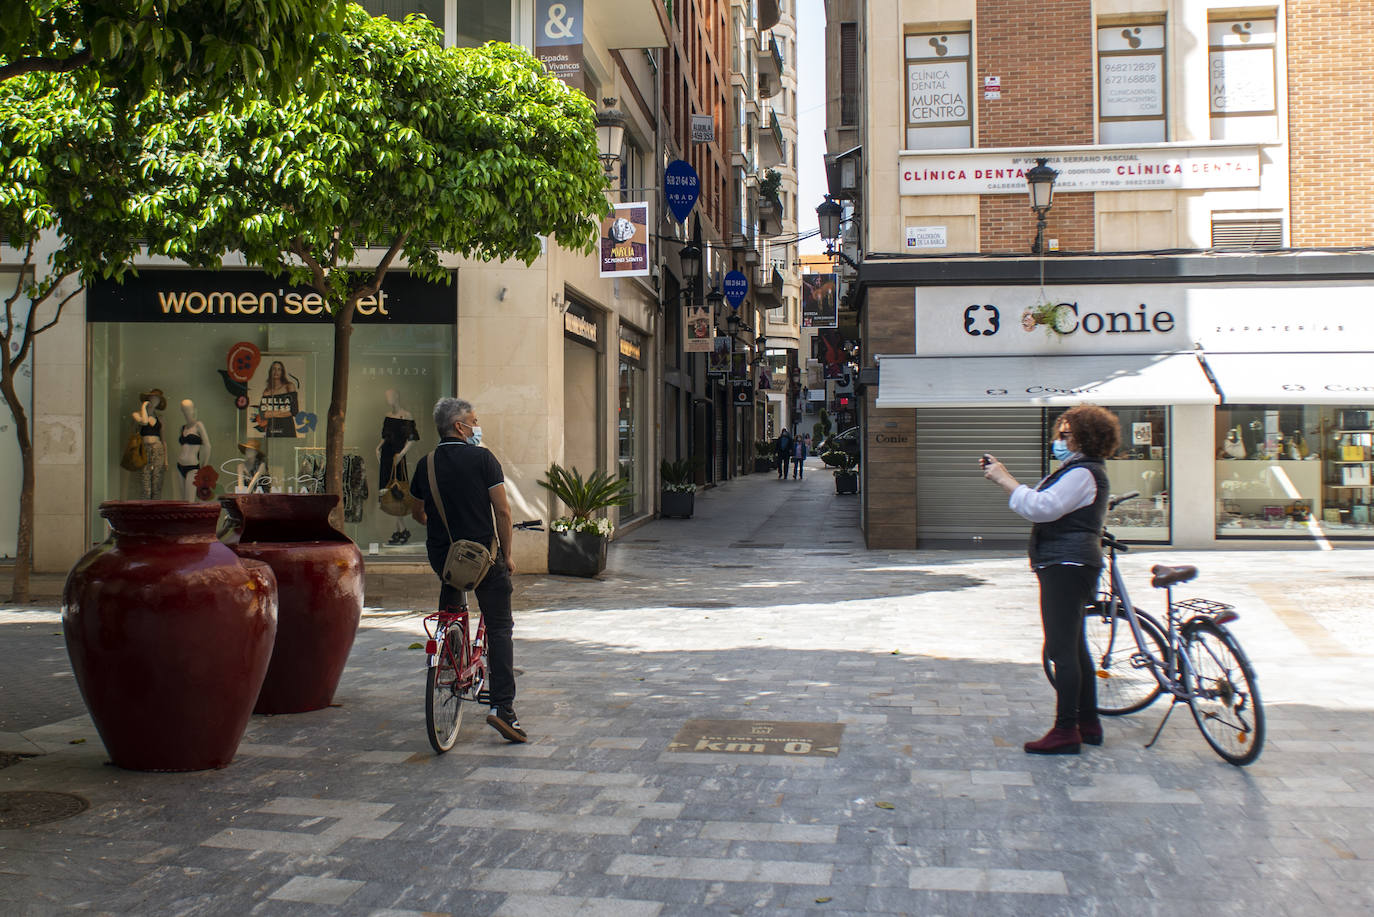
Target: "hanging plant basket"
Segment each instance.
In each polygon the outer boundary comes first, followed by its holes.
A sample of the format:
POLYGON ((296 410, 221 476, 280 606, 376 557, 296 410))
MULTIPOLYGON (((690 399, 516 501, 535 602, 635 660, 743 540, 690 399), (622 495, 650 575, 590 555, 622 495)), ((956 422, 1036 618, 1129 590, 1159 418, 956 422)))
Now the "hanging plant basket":
POLYGON ((1077 318, 1070 303, 1054 303, 1043 297, 1023 312, 1020 323, 1026 332, 1033 331, 1038 326, 1043 328, 1047 334, 1053 337, 1066 335, 1076 328, 1077 318))

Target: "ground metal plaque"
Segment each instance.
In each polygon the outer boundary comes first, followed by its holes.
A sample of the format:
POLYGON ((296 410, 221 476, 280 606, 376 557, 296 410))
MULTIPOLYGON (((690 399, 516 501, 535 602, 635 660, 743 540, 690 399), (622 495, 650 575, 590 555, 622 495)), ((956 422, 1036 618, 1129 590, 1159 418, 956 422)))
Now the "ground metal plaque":
POLYGON ((844 725, 836 723, 789 722, 750 720, 716 720, 694 719, 686 722, 667 749, 673 752, 721 753, 749 755, 766 755, 826 757, 837 757, 844 725))

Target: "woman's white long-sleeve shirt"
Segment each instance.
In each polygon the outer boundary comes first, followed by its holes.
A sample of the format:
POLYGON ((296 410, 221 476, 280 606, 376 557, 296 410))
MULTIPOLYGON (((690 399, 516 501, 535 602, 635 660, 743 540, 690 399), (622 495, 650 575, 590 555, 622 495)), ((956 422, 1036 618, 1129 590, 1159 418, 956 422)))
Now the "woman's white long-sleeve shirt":
MULTIPOLYGON (((1091 471, 1083 467, 1076 467, 1069 470, 1045 490, 1038 490, 1022 484, 1011 493, 1009 500, 1009 508, 1033 523, 1051 522, 1094 502, 1097 491, 1096 481, 1091 471)), ((1077 456, 1070 456, 1070 461, 1077 456)))

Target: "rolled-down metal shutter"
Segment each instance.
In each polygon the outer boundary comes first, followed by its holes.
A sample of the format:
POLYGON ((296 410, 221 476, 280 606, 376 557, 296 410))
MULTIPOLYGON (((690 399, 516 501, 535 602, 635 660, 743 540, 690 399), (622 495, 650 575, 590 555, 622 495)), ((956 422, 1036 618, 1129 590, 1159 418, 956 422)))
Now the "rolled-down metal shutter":
POLYGON ((987 408, 971 409, 927 408, 917 410, 916 488, 918 545, 925 547, 969 543, 979 537, 984 544, 1024 544, 1031 524, 1007 508, 1007 496, 1001 488, 981 477, 977 460, 985 452, 994 454, 1021 482, 1034 485, 1042 475, 1043 416, 1040 408, 987 408))

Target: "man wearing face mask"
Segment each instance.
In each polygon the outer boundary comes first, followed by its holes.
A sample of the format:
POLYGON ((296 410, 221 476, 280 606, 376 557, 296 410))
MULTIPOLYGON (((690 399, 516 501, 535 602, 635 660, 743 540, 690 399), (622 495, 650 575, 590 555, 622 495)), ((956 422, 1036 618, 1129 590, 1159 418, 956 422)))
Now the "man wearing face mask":
MULTIPOLYGON (((490 711, 486 721, 511 743, 528 741, 513 709, 516 687, 514 673, 510 576, 516 571, 512 558, 512 518, 501 465, 490 451, 480 447, 483 432, 472 404, 457 398, 442 398, 436 403, 433 415, 440 441, 434 452, 418 461, 411 482, 411 495, 416 501, 412 516, 427 527, 426 547, 430 563, 437 575, 442 569, 451 543, 450 530, 454 540, 472 540, 488 546, 499 536, 500 549, 490 570, 474 590, 487 632, 490 711), (433 460, 438 493, 442 496, 448 527, 440 516, 430 487, 428 463, 433 460)), ((457 606, 461 597, 452 586, 440 584, 439 609, 457 606)))
POLYGON ((1066 410, 1055 422, 1051 452, 1062 465, 1032 488, 1018 482, 992 455, 982 457, 983 475, 1010 494, 1009 507, 1033 523, 1029 551, 1030 561, 1040 583, 1040 607, 1047 654, 1055 668, 1056 714, 1053 727, 1043 738, 1023 744, 1025 752, 1035 754, 1078 754, 1082 743, 1101 745, 1104 737, 1096 702, 1096 670, 1086 646, 1083 624, 1083 609, 1094 601, 1103 562, 1101 539, 1110 494, 1104 460, 1116 452, 1120 437, 1118 417, 1100 406, 1085 404, 1066 410))

